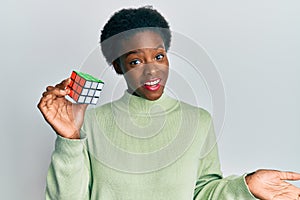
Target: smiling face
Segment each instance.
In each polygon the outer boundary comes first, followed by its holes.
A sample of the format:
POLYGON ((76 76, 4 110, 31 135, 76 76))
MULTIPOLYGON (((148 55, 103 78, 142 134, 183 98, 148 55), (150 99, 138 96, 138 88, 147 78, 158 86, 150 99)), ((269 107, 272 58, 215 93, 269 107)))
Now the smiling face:
POLYGON ((156 100, 162 96, 166 82, 168 77, 169 69, 169 64, 165 49, 163 40, 159 34, 152 31, 142 31, 144 32, 139 32, 134 35, 127 40, 122 40, 122 47, 129 50, 119 58, 119 62, 113 62, 114 67, 118 72, 122 72, 127 83, 129 93, 136 95, 149 100, 156 100))

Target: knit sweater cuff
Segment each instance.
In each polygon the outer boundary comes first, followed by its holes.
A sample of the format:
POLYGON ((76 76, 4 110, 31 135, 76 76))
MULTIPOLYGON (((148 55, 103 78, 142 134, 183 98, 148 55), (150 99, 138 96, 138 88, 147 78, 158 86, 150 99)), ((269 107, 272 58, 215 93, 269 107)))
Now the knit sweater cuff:
POLYGON ((59 135, 58 134, 55 143, 55 151, 67 156, 75 156, 82 154, 83 149, 84 147, 84 143, 86 139, 87 138, 75 139, 71 139, 65 138, 59 135))
POLYGON ((247 174, 243 174, 245 175, 241 176, 238 178, 236 184, 237 186, 236 190, 242 192, 240 193, 245 195, 245 197, 244 198, 248 200, 248 199, 250 200, 251 199, 256 200, 256 199, 250 191, 246 183, 246 182, 245 178, 247 174))

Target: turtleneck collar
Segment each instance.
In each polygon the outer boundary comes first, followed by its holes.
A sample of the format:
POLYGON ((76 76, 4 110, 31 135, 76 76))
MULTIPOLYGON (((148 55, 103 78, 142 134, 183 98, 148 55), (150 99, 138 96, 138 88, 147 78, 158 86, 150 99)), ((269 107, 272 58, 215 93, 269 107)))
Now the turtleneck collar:
POLYGON ((162 95, 159 99, 155 100, 150 100, 131 94, 126 90, 121 98, 112 104, 113 108, 127 112, 129 112, 131 116, 132 114, 137 115, 164 115, 171 111, 179 106, 179 101, 176 100, 170 97, 164 93, 162 95))

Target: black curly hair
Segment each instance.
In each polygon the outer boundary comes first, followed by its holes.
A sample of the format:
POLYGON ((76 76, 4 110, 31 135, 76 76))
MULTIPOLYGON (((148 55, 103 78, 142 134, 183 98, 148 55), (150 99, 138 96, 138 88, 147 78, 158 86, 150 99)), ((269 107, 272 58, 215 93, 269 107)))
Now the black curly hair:
POLYGON ((117 60, 115 50, 116 52, 117 46, 115 45, 120 45, 120 39, 126 39, 123 37, 129 37, 133 35, 138 32, 149 30, 153 31, 157 33, 162 37, 166 51, 169 49, 171 40, 171 33, 170 28, 168 23, 162 15, 156 10, 151 6, 144 6, 137 8, 130 8, 122 9, 114 13, 104 26, 101 32, 100 40, 101 48, 103 54, 109 64, 113 64, 113 61, 117 60), (125 32, 126 32, 126 36, 118 36, 125 32), (113 37, 117 37, 110 41, 108 39, 113 37))

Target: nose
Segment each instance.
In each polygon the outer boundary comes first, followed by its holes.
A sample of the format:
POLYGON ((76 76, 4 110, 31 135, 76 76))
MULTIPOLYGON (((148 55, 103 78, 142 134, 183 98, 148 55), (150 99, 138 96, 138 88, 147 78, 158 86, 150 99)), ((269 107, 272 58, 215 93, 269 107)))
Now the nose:
POLYGON ((156 74, 158 70, 157 66, 154 65, 156 64, 147 64, 143 66, 144 70, 143 68, 143 74, 145 75, 149 75, 147 76, 151 75, 155 75, 156 74))

